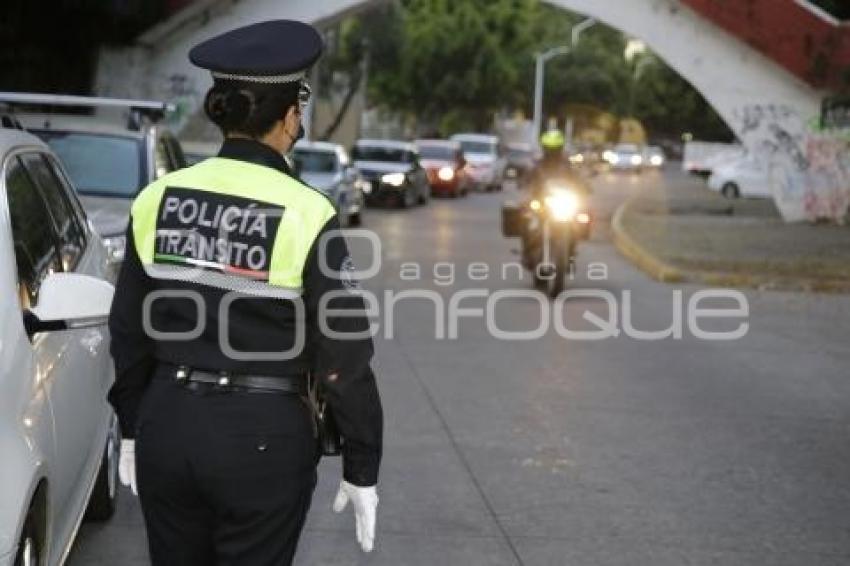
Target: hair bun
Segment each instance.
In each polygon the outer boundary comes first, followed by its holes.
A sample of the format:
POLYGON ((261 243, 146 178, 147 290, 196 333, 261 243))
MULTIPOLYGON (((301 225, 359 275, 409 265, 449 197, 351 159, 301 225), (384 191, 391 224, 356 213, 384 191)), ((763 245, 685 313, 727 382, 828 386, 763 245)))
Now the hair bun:
POLYGON ((256 107, 256 100, 253 93, 245 89, 235 89, 229 85, 214 85, 207 95, 204 106, 205 111, 211 120, 220 127, 228 131, 236 129, 250 118, 256 107))

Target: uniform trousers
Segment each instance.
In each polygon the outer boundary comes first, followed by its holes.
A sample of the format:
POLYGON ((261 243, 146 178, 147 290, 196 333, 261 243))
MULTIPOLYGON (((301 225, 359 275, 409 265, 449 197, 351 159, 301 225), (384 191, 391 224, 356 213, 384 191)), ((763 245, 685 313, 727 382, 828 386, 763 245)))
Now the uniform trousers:
POLYGON ((316 484, 316 444, 311 413, 305 400, 295 394, 237 391, 199 384, 182 385, 160 374, 151 381, 139 407, 136 431, 136 458, 138 490, 147 531, 151 563, 155 566, 279 566, 291 564, 316 484))

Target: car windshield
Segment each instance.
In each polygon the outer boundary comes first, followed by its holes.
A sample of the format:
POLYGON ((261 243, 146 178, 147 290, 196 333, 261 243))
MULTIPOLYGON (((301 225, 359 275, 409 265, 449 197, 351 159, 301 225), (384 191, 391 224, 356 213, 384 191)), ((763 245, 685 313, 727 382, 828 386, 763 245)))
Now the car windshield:
POLYGON ((59 157, 79 193, 87 195, 114 197, 134 197, 143 185, 142 168, 143 164, 141 142, 131 138, 97 134, 51 131, 33 131, 44 140, 59 157))
POLYGON ((369 146, 355 146, 352 154, 353 160, 364 161, 389 162, 406 163, 412 162, 412 156, 411 152, 403 149, 387 147, 369 146))
POLYGON ((336 153, 325 151, 296 150, 294 153, 294 157, 302 172, 317 173, 334 173, 337 169, 337 164, 336 153))
POLYGON ((422 159, 443 160, 453 160, 456 155, 456 149, 450 146, 432 145, 423 145, 419 147, 420 155, 422 159))
POLYGON ((483 154, 488 154, 490 155, 495 154, 495 144, 489 142, 467 141, 461 141, 461 146, 464 153, 483 154))

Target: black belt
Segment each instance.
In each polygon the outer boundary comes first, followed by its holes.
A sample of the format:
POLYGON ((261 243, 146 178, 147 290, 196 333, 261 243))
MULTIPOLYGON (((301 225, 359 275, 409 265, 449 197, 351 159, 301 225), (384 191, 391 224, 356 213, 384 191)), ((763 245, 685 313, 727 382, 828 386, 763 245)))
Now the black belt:
POLYGON ((202 384, 208 385, 217 390, 242 390, 261 393, 286 393, 307 396, 307 375, 277 376, 267 376, 240 374, 234 374, 227 372, 211 372, 192 368, 185 366, 169 366, 169 370, 163 377, 169 378, 181 385, 202 384))

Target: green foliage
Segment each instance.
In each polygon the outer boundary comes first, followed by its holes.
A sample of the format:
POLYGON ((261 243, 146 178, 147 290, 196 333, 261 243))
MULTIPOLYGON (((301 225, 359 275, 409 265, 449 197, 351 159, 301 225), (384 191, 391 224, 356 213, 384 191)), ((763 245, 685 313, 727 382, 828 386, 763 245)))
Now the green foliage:
MULTIPOLYGON (((373 102, 415 118, 421 129, 438 128, 443 135, 466 129, 488 129, 495 111, 521 109, 531 115, 534 78, 534 54, 554 46, 570 43, 570 29, 583 17, 531 0, 399 0, 361 16, 364 37, 369 38, 369 98, 373 102)), ((626 38, 619 32, 599 24, 583 34, 575 51, 552 60, 547 66, 544 115, 554 115, 563 120, 568 106, 587 105, 622 116, 632 113, 647 124, 651 133, 677 135, 687 129, 702 137, 728 137, 728 129, 696 90, 652 54, 627 62, 624 57, 626 38)))

